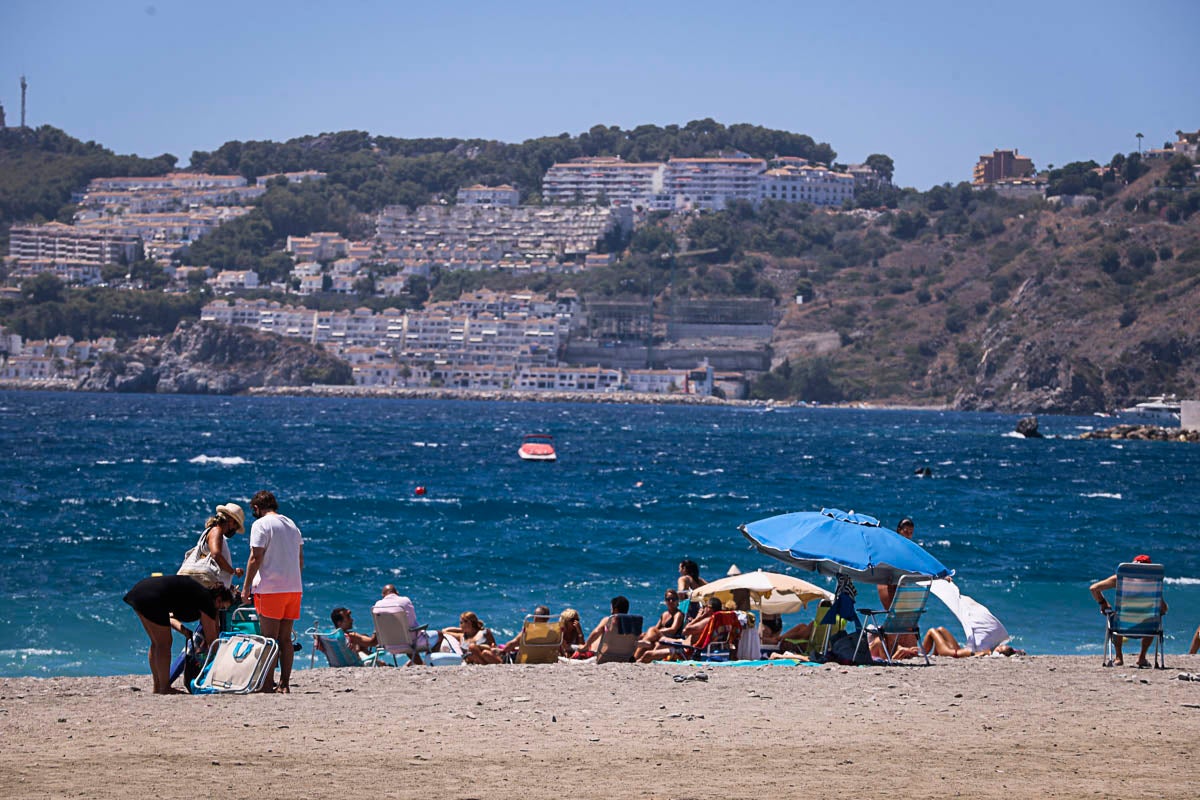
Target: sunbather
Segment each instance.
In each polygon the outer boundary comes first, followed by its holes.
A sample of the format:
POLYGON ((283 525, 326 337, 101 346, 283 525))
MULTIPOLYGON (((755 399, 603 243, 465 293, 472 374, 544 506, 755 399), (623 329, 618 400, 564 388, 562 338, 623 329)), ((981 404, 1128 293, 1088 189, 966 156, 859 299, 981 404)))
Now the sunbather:
POLYGON ((657 623, 649 628, 638 641, 637 648, 635 652, 635 660, 641 656, 646 650, 652 649, 663 636, 678 638, 686 622, 685 616, 679 609, 679 596, 677 590, 669 589, 664 594, 666 609, 661 615, 657 623))
POLYGON ((360 654, 372 652, 377 643, 376 635, 367 636, 353 630, 354 624, 352 614, 348 608, 338 607, 331 612, 331 620, 335 629, 342 631, 344 640, 351 649, 360 654))
MULTIPOLYGON (((519 652, 519 647, 523 631, 523 623, 516 636, 498 647, 502 657, 505 662, 512 663, 516 658, 519 652)), ((550 619, 550 611, 548 607, 544 605, 538 605, 533 610, 533 621, 538 622, 548 622, 550 619)))
POLYGON ((658 642, 658 646, 645 650, 636 660, 640 663, 651 663, 655 661, 681 656, 694 646, 696 639, 705 629, 709 623, 709 619, 714 613, 723 609, 721 600, 716 597, 709 597, 708 602, 692 621, 688 622, 681 631, 681 636, 677 638, 667 637, 661 637, 658 642))
MULTIPOLYGON (((1102 614, 1109 615, 1114 612, 1107 600, 1103 595, 1104 591, 1115 588, 1117 583, 1117 574, 1092 584, 1089 589, 1093 597, 1098 603, 1102 614)), ((1148 651, 1154 640, 1153 636, 1141 637, 1140 651, 1136 664, 1138 668, 1147 668, 1151 666, 1147 656, 1148 651)), ((1122 648, 1124 637, 1115 634, 1112 638, 1115 655, 1114 666, 1123 666, 1123 655, 1122 648)), ((1151 563, 1151 558, 1147 555, 1138 555, 1133 558, 1133 563, 1151 563)), ((1164 599, 1161 604, 1161 613, 1166 615, 1168 608, 1164 599)))
POLYGON ((566 609, 561 613, 560 618, 563 636, 560 651, 561 656, 570 657, 583 646, 585 639, 582 629, 578 611, 574 609, 566 609))
POLYGON ((579 652, 584 653, 595 653, 601 638, 608 625, 612 615, 629 613, 630 604, 628 599, 623 596, 618 596, 611 599, 610 604, 611 614, 602 619, 588 636, 579 652))
MULTIPOLYGON (((959 644, 951 632, 944 627, 936 627, 926 631, 923 643, 923 647, 926 653, 957 658, 992 655, 993 653, 1005 656, 1024 655, 1026 651, 1013 648, 1008 642, 1001 643, 990 649, 984 648, 976 650, 959 644)), ((919 653, 913 647, 902 647, 893 655, 896 659, 916 657, 919 653)), ((872 655, 876 657, 875 644, 878 639, 873 639, 872 655)), ((883 658, 884 654, 880 647, 877 657, 883 658)))
POLYGON ((464 662, 470 664, 502 664, 502 657, 498 649, 492 632, 486 628, 474 612, 468 611, 460 614, 460 626, 443 629, 442 636, 453 636, 461 642, 464 662))

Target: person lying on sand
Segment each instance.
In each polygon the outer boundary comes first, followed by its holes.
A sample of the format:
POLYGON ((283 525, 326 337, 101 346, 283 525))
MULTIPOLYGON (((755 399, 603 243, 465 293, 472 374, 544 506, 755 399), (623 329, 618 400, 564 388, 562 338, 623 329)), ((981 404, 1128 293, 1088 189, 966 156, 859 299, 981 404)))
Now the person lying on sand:
MULTIPOLYGON (((1006 642, 998 645, 994 648, 974 650, 969 647, 960 645, 950 631, 944 627, 938 627, 927 630, 922 646, 927 654, 960 658, 997 654, 1005 656, 1020 655, 1026 655, 1025 651, 1016 649, 1006 642)), ((906 652, 911 651, 910 655, 901 655, 897 654, 896 658, 910 658, 919 655, 916 648, 900 648, 906 652)), ((884 656, 881 649, 878 657, 884 656)), ((873 649, 872 655, 876 656, 873 649)))

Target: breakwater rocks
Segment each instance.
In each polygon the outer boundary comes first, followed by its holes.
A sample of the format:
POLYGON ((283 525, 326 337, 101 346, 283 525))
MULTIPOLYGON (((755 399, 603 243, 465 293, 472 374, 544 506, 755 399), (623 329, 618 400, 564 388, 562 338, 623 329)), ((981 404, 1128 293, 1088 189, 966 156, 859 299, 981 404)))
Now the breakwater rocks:
POLYGON ((1175 428, 1166 428, 1155 426, 1124 424, 1101 430, 1086 432, 1080 435, 1079 439, 1123 440, 1175 441, 1200 443, 1200 431, 1175 428))
POLYGON ((445 388, 421 388, 313 385, 309 386, 280 386, 251 388, 248 393, 257 396, 290 396, 412 399, 441 399, 481 401, 589 402, 593 403, 638 404, 740 405, 761 406, 766 405, 759 401, 726 400, 709 396, 623 392, 573 392, 544 390, 530 391, 508 390, 472 390, 445 388))

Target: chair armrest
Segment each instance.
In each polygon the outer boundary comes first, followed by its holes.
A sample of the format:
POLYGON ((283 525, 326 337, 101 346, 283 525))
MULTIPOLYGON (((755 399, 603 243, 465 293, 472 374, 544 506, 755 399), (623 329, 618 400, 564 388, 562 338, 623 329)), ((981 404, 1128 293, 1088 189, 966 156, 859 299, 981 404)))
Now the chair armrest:
POLYGON ((415 626, 409 628, 410 632, 424 632, 428 629, 429 625, 428 623, 423 625, 415 626))

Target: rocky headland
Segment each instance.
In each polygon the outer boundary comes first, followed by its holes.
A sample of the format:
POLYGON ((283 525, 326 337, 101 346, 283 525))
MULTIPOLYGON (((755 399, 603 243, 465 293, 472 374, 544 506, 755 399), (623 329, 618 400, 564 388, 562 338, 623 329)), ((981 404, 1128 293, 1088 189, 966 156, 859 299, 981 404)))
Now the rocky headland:
POLYGON ((313 384, 349 384, 352 379, 350 366, 316 346, 298 340, 203 321, 183 321, 169 337, 142 340, 122 352, 104 354, 73 387, 85 391, 137 393, 208 394, 226 395, 242 393, 254 388, 313 384))

